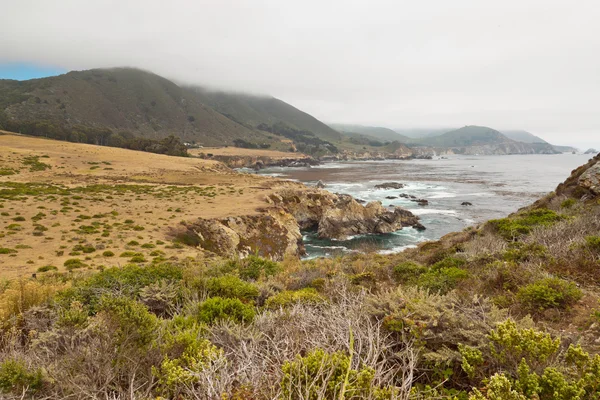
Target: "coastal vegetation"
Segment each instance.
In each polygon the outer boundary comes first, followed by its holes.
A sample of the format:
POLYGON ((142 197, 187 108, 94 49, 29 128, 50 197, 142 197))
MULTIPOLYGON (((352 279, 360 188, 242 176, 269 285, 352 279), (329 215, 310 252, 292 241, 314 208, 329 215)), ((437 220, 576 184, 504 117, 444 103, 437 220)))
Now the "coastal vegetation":
MULTIPOLYGON (((514 214, 390 255, 356 253, 327 259, 301 261, 289 254, 274 260, 265 253, 274 225, 257 225, 262 230, 262 255, 226 256, 190 246, 210 237, 192 235, 197 207, 232 226, 267 220, 264 214, 231 217, 231 209, 253 204, 249 214, 270 204, 256 201, 267 190, 260 187, 267 178, 241 176, 205 160, 144 154, 152 159, 127 161, 135 156, 130 151, 85 146, 85 159, 75 158, 84 145, 64 144, 62 150, 16 150, 2 153, 2 160, 17 173, 0 178, 1 234, 0 260, 7 278, 0 286, 0 389, 2 398, 148 398, 193 399, 595 399, 600 387, 600 187, 597 186, 599 157, 577 170, 553 194, 514 214), (18 258, 28 269, 9 276, 18 258), (209 210, 215 197, 226 214, 209 210), (168 235, 170 227, 184 236, 168 235)), ((294 183, 268 181, 270 203, 283 202, 300 194, 294 183)), ((322 193, 312 200, 324 203, 334 198, 322 193)), ((35 149, 41 139, 28 139, 27 149, 35 149)))

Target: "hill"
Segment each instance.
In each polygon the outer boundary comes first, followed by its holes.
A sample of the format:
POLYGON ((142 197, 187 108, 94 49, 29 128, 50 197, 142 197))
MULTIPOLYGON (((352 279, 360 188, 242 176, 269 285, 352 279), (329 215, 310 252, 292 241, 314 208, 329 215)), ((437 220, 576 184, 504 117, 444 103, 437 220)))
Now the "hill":
POLYGON ((502 143, 511 142, 508 138, 498 131, 487 127, 475 126, 465 126, 465 127, 448 132, 438 136, 423 138, 419 141, 422 144, 440 147, 461 147, 479 145, 501 144, 502 143))
POLYGON ((289 150, 291 141, 303 147, 302 151, 313 153, 335 151, 335 147, 329 142, 340 142, 341 135, 315 118, 280 100, 270 97, 208 91, 204 89, 180 86, 153 73, 131 68, 115 68, 70 72, 60 76, 24 81, 0 80, 0 129, 78 142, 111 145, 131 136, 157 139, 175 135, 184 141, 206 146, 235 145, 242 147, 270 147, 281 150, 289 150))
POLYGON ((387 141, 391 142, 398 141, 402 143, 407 143, 411 141, 409 137, 402 135, 391 129, 383 127, 378 127, 357 125, 341 124, 328 124, 334 129, 350 137, 358 135, 366 135, 382 141, 387 141))
POLYGON ((528 143, 549 143, 538 136, 536 136, 529 132, 522 130, 510 130, 508 131, 501 131, 502 134, 511 139, 519 142, 528 143))
POLYGON ((230 92, 212 91, 199 87, 189 87, 202 102, 220 113, 237 122, 252 129, 258 128, 265 125, 269 127, 282 123, 296 130, 310 132, 321 139, 336 142, 341 139, 340 133, 308 114, 279 99, 268 96, 261 96, 230 92))
POLYGON ((600 263, 600 155, 578 169, 551 194, 509 216, 467 228, 397 254, 355 253, 341 257, 303 261, 288 254, 281 262, 259 256, 285 240, 294 245, 302 242, 302 234, 282 235, 280 223, 311 223, 317 209, 325 222, 340 217, 332 227, 348 227, 348 210, 364 210, 357 222, 363 225, 379 207, 373 202, 362 209, 353 199, 303 187, 297 183, 234 173, 215 162, 17 136, 0 137, 1 166, 12 173, 0 175, 1 268, 3 280, 0 295, 0 332, 9 345, 0 346, 0 397, 8 399, 192 398, 201 399, 433 399, 596 399, 600 382, 600 263), (222 243, 235 247, 235 252, 220 255, 213 253, 222 243), (37 271, 35 276, 18 274, 19 270, 37 271))

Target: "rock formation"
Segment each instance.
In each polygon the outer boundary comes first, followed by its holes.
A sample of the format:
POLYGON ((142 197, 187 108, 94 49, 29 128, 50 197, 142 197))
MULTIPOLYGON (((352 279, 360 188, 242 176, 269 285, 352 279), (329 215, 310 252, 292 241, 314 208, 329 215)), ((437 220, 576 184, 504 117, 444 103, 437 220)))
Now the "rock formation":
POLYGON ((399 189, 404 188, 404 184, 396 182, 388 182, 380 184, 374 186, 375 189, 399 189))

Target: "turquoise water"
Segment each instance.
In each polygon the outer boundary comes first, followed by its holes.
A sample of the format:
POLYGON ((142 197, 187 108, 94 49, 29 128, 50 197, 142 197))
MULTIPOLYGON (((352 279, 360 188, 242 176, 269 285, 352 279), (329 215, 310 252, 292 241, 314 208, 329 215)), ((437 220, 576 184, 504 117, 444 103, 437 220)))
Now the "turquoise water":
POLYGON ((381 201, 384 206, 399 206, 407 209, 419 216, 426 231, 417 231, 409 227, 387 235, 361 235, 345 241, 324 240, 318 238, 314 232, 303 232, 308 257, 326 256, 368 249, 375 249, 381 252, 397 252, 427 240, 435 240, 446 234, 486 220, 503 217, 531 203, 556 188, 558 184, 566 179, 572 170, 586 162, 591 157, 584 155, 562 154, 557 155, 471 156, 452 156, 430 160, 395 160, 360 162, 338 162, 310 168, 275 168, 260 170, 261 174, 296 180, 312 185, 321 180, 329 191, 348 194, 366 201, 381 201), (402 193, 429 200, 429 206, 421 206, 405 198, 387 199, 390 195, 396 197, 402 193), (384 190, 373 188, 377 184, 390 181, 404 183, 405 188, 384 190), (470 202, 474 206, 462 206, 462 202, 470 202))

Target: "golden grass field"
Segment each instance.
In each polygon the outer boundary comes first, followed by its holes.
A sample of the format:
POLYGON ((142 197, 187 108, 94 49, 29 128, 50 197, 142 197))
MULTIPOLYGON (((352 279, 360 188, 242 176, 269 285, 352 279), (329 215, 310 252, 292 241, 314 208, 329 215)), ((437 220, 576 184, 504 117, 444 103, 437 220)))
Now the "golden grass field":
POLYGON ((255 214, 260 207, 265 205, 264 197, 272 192, 295 183, 234 172, 218 162, 193 158, 174 157, 130 150, 33 138, 4 132, 0 138, 0 278, 10 279, 54 267, 61 271, 66 270, 65 261, 76 258, 88 268, 126 264, 134 257, 150 260, 157 257, 175 260, 203 256, 199 250, 173 244, 169 237, 169 229, 180 223, 200 217, 211 218, 255 214))
POLYGON ((265 149, 249 149, 233 147, 204 147, 197 149, 192 149, 188 150, 188 153, 195 156, 202 154, 212 154, 215 156, 229 156, 252 157, 267 157, 273 159, 305 158, 309 157, 301 153, 287 152, 265 149))

